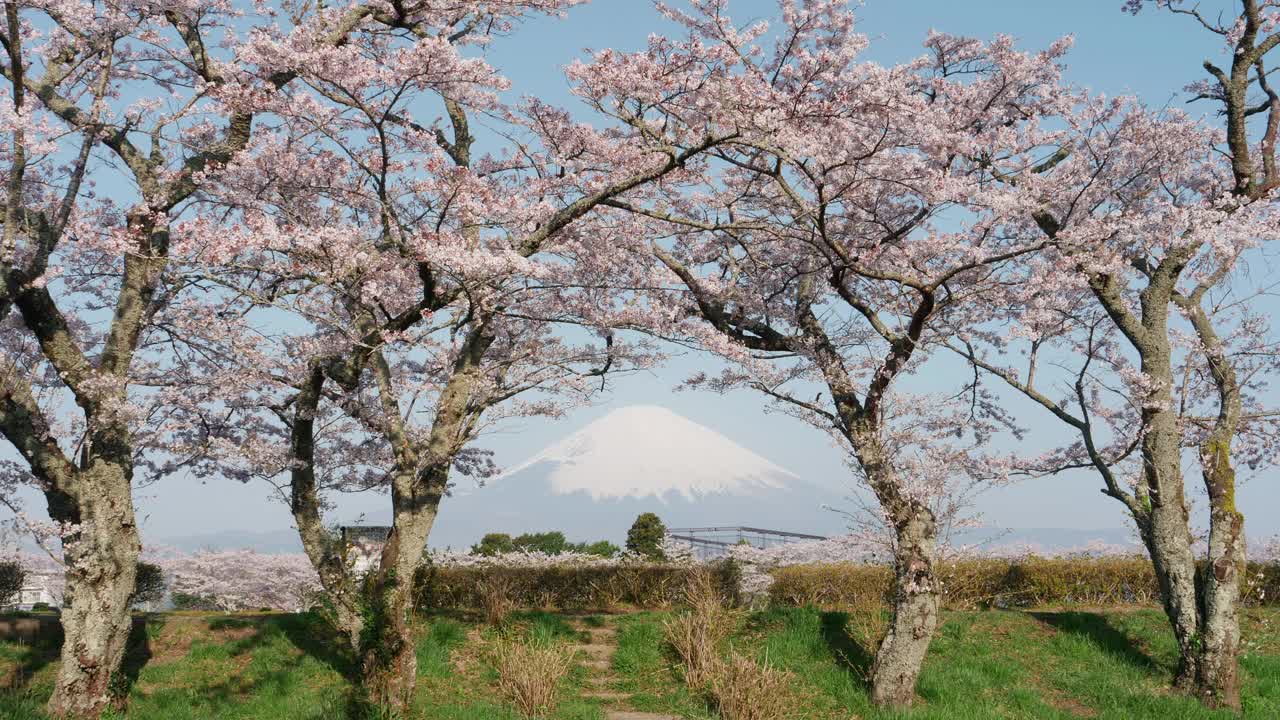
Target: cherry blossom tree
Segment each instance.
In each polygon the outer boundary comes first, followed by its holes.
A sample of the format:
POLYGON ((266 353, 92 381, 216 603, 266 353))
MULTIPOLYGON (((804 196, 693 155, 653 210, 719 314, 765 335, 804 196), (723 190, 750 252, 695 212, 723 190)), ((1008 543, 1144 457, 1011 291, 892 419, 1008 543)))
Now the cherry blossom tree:
POLYGON ((50 516, 65 529, 66 587, 76 601, 61 617, 65 637, 62 661, 48 709, 53 716, 97 717, 121 687, 118 672, 130 626, 128 608, 140 546, 130 490, 137 456, 146 450, 135 431, 147 421, 145 406, 133 403, 130 386, 154 359, 141 357, 148 322, 168 298, 165 275, 168 256, 182 239, 173 237, 170 222, 195 189, 201 171, 230 157, 247 142, 251 117, 219 108, 215 97, 229 70, 206 53, 204 44, 222 36, 229 7, 219 2, 194 2, 162 7, 147 3, 54 2, 5 3, 3 75, 7 83, 2 109, 7 142, 3 154, 7 182, 0 256, 0 322, 4 325, 0 375, 0 431, 24 461, 19 470, 44 493, 50 516))
POLYGON ((307 556, 299 553, 265 554, 247 550, 221 550, 163 556, 157 559, 168 579, 169 591, 208 600, 222 610, 231 611, 271 609, 295 612, 305 609, 319 590, 318 577, 307 556))
POLYGON ((108 705, 124 703, 119 666, 130 626, 127 608, 140 547, 130 483, 181 465, 167 450, 190 415, 177 409, 202 400, 198 384, 185 380, 183 353, 175 336, 159 328, 182 322, 199 291, 178 268, 232 251, 218 235, 191 235, 181 227, 208 173, 231 161, 250 142, 257 104, 294 80, 297 73, 254 53, 263 43, 280 42, 296 58, 342 46, 357 37, 373 43, 385 34, 421 31, 442 14, 467 14, 474 3, 453 6, 361 4, 336 9, 291 3, 248 13, 221 0, 169 4, 57 1, 5 4, 4 49, 5 201, 0 263, 0 430, 23 462, 2 467, 5 485, 26 481, 42 492, 63 542, 67 588, 75 603, 62 616, 65 638, 62 664, 48 708, 52 716, 97 717, 108 705))
POLYGON ((1048 163, 1009 180, 1044 186, 1045 205, 1035 216, 1045 236, 1054 239, 1054 252, 1006 281, 1021 289, 1002 301, 1017 330, 1014 343, 1001 333, 966 338, 961 353, 1071 427, 1078 440, 1031 464, 1040 472, 1085 467, 1099 472, 1106 494, 1124 504, 1151 556, 1181 655, 1175 684, 1195 693, 1210 706, 1240 707, 1238 677, 1240 578, 1246 555, 1243 515, 1235 505, 1237 463, 1256 469, 1275 453, 1275 409, 1268 406, 1265 385, 1280 356, 1257 298, 1235 272, 1249 248, 1275 236, 1276 132, 1280 125, 1280 103, 1268 83, 1264 56, 1277 44, 1275 7, 1247 1, 1234 23, 1218 26, 1177 1, 1159 6, 1195 17, 1226 40, 1233 62, 1229 73, 1206 61, 1212 81, 1191 86, 1199 97, 1222 102, 1227 124, 1225 137, 1176 113, 1154 114, 1122 101, 1094 107, 1081 140, 1064 148, 1048 163), (1198 458, 1209 504, 1206 569, 1199 572, 1182 467, 1185 449, 1198 458), (1261 142, 1250 140, 1250 117, 1261 118, 1261 142), (1013 368, 1010 351, 1025 354, 1025 368, 1013 368))
POLYGON ((612 201, 620 236, 637 237, 634 287, 650 289, 633 322, 659 335, 711 351, 731 364, 720 376, 698 375, 689 384, 721 391, 746 387, 830 435, 847 450, 854 475, 872 492, 893 535, 894 615, 871 668, 871 694, 877 705, 909 706, 918 674, 938 619, 937 553, 940 498, 954 492, 956 482, 1000 480, 1001 466, 981 450, 988 437, 1007 426, 1001 410, 962 380, 939 397, 906 391, 903 380, 919 380, 932 351, 983 318, 980 298, 994 290, 998 270, 1046 244, 1029 217, 1041 200, 1021 186, 998 182, 1007 166, 1032 165, 1053 152, 1061 137, 1048 127, 1069 118, 1080 100, 1059 83, 1059 61, 1069 42, 1038 54, 1019 53, 1005 37, 988 44, 940 35, 929 36, 924 57, 896 68, 857 62, 867 39, 853 32, 848 2, 782 3, 781 26, 734 26, 723 2, 705 1, 690 14, 666 11, 690 32, 685 42, 654 39, 646 52, 634 55, 602 54, 598 66, 574 71, 581 77, 626 78, 626 86, 600 84, 600 97, 619 93, 660 103, 667 125, 695 127, 730 121, 743 130, 641 202, 612 201), (669 88, 688 86, 690 75, 739 101, 725 118, 719 108, 689 102, 669 88))
POLYGON ((235 252, 205 255, 190 264, 206 294, 164 330, 183 340, 182 364, 193 386, 220 390, 173 439, 173 455, 198 471, 268 479, 279 487, 334 611, 334 622, 358 660, 360 694, 371 704, 397 713, 407 707, 414 692, 416 657, 410 632, 411 584, 452 474, 486 476, 493 463, 471 444, 488 427, 510 417, 557 416, 567 404, 585 402, 610 374, 650 362, 650 350, 611 333, 626 305, 611 281, 615 259, 607 229, 596 225, 592 211, 672 172, 734 132, 732 127, 664 132, 640 113, 606 130, 593 129, 534 99, 514 106, 501 101, 508 82, 469 51, 497 40, 528 14, 558 12, 572 1, 474 4, 470 12, 428 13, 422 26, 299 54, 295 38, 258 37, 242 51, 255 65, 297 78, 284 91, 265 95, 246 85, 235 102, 247 112, 265 113, 271 124, 239 158, 212 175, 200 217, 183 227, 195 237, 222 238, 235 252), (362 577, 352 570, 324 518, 330 492, 370 489, 390 492, 392 529, 375 568, 362 577))

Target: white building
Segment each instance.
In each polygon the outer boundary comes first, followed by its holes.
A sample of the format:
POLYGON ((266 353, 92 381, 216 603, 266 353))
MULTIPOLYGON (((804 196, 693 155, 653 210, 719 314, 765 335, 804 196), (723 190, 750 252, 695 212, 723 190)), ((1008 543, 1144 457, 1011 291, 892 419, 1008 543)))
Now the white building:
POLYGON ((376 566, 391 530, 391 526, 342 526, 341 537, 344 559, 356 575, 363 575, 376 566))
POLYGON ((61 578, 58 573, 50 572, 27 572, 24 580, 24 584, 6 609, 29 611, 38 603, 44 603, 53 608, 60 606, 61 600, 59 589, 61 578))

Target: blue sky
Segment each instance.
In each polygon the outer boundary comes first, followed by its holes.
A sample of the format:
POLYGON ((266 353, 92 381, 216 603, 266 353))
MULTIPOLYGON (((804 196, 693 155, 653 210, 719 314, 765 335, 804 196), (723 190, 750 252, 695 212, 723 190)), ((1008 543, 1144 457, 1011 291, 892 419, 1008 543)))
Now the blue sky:
MULTIPOLYGON (((978 0, 970 3, 940 0, 867 0, 861 9, 858 30, 872 39, 865 57, 885 63, 905 61, 922 54, 921 44, 930 30, 986 38, 999 34, 1012 35, 1025 50, 1040 50, 1068 33, 1076 41, 1068 60, 1067 80, 1107 95, 1134 94, 1151 106, 1185 106, 1184 86, 1203 77, 1202 61, 1228 62, 1222 42, 1186 18, 1149 10, 1136 17, 1121 11, 1121 0, 978 0)), ((763 401, 745 390, 726 396, 689 392, 672 392, 672 388, 696 368, 705 367, 706 358, 693 355, 677 358, 655 374, 618 379, 607 403, 577 412, 561 424, 528 423, 489 442, 502 462, 521 458, 619 405, 656 402, 721 432, 812 481, 835 487, 849 487, 849 475, 840 452, 819 432, 788 417, 762 413, 763 401)), ((596 0, 570 12, 566 19, 535 22, 517 36, 495 46, 488 58, 513 80, 514 90, 573 107, 573 100, 562 77, 544 72, 546 64, 563 65, 582 55, 583 48, 641 49, 648 33, 666 29, 645 0, 596 0)), ((1127 526, 1118 504, 1101 495, 1097 478, 1089 472, 1032 481, 987 493, 980 504, 989 523, 1004 527, 1059 527, 1098 528, 1127 526)), ((1031 443, 1043 446, 1056 442, 1060 428, 1039 409, 1011 399, 1031 430, 1031 443)), ((1245 507, 1280 506, 1280 488, 1271 473, 1247 482, 1240 492, 1245 507)), ((730 0, 730 13, 739 24, 775 16, 776 0, 730 0)), ((1280 519, 1255 513, 1247 518, 1251 536, 1280 533, 1280 519)), ((1220 5, 1228 14, 1235 6, 1231 2, 1208 0, 1200 6, 1212 18, 1220 5)), ((926 376, 954 370, 947 364, 933 363, 925 368, 924 385, 940 379, 926 376)), ((1202 103, 1188 107, 1195 114, 1213 112, 1211 106, 1202 103)), ((1188 487, 1196 489, 1198 476, 1188 474, 1188 487)))
MULTIPOLYGON (((1148 105, 1182 104, 1181 87, 1202 77, 1201 62, 1207 58, 1225 61, 1221 43, 1186 19, 1149 11, 1136 18, 1120 11, 1121 0, 868 0, 862 9, 859 30, 873 39, 867 58, 888 63, 916 57, 929 29, 987 38, 999 33, 1013 35, 1025 49, 1041 49, 1065 34, 1075 35, 1076 45, 1068 60, 1070 81, 1107 94, 1138 94, 1148 105)), ((821 433, 788 417, 762 412, 763 401, 746 391, 725 396, 672 390, 697 367, 705 367, 706 359, 687 354, 655 372, 617 378, 611 393, 594 407, 579 409, 561 422, 531 421, 510 425, 480 443, 496 452, 498 463, 509 467, 616 407, 634 404, 659 404, 717 430, 810 481, 836 488, 850 487, 842 454, 821 433)), ((494 44, 487 57, 513 81, 513 93, 538 96, 547 102, 575 107, 560 69, 590 48, 640 49, 649 33, 668 29, 647 0, 597 0, 569 12, 566 19, 539 19, 494 44)), ((235 529, 289 528, 290 518, 283 504, 265 502, 267 486, 212 483, 201 486, 177 477, 139 491, 144 535, 154 538, 235 529)), ((1126 525, 1118 504, 1102 496, 1095 476, 1081 474, 1029 482, 988 493, 981 506, 990 524, 1009 527, 1111 528, 1126 525)), ((1239 494, 1245 509, 1280 505, 1280 491, 1272 474, 1250 481, 1239 494)), ((730 0, 731 13, 740 23, 775 16, 775 0, 730 0)), ((339 514, 344 520, 385 510, 384 498, 344 499, 339 514)), ((1038 442, 1050 443, 1059 430, 1034 408, 1022 407, 1038 442)), ((1255 512, 1248 518, 1250 536, 1280 533, 1280 519, 1255 512)), ((1208 112, 1211 108, 1192 106, 1193 112, 1208 112)), ((931 367, 931 372, 947 372, 945 367, 931 367)))

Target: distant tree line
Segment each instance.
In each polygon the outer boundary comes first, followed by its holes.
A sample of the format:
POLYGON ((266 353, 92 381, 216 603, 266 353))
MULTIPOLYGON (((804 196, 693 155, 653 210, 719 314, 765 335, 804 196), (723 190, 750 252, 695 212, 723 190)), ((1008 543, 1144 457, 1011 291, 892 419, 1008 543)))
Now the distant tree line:
MULTIPOLYGON (((538 552, 550 555, 558 555, 566 553, 578 553, 610 558, 622 553, 622 548, 607 540, 600 540, 593 542, 569 542, 562 531, 544 531, 513 536, 507 533, 487 533, 471 549, 472 553, 489 557, 516 552, 538 552)), ((662 546, 666 533, 666 526, 655 513, 645 512, 638 516, 628 531, 625 547, 626 551, 652 560, 663 559, 662 546)))
POLYGON ((479 543, 472 546, 471 551, 477 555, 491 556, 516 552, 539 552, 551 555, 559 555, 565 553, 578 553, 595 555, 608 558, 616 555, 621 552, 621 548, 606 540, 591 542, 569 542, 561 530, 521 534, 513 537, 506 533, 489 533, 483 536, 479 543))
POLYGON ((16 561, 0 562, 0 605, 7 605, 15 601, 25 582, 25 569, 16 561))

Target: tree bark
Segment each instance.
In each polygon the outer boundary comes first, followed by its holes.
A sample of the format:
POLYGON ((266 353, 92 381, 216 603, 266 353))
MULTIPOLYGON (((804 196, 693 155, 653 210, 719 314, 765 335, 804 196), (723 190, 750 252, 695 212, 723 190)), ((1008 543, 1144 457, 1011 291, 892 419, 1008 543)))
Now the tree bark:
POLYGON ((419 479, 409 474, 395 477, 392 488, 394 524, 383 549, 378 567, 365 581, 366 624, 360 639, 361 665, 361 692, 367 703, 398 716, 407 714, 416 689, 417 660, 411 620, 414 608, 414 582, 447 480, 448 465, 428 467, 419 479))
POLYGON ((1239 415, 1239 390, 1232 367, 1227 363, 1215 330, 1199 304, 1200 290, 1189 299, 1153 283, 1149 297, 1144 295, 1144 319, 1150 331, 1140 347, 1145 372, 1158 387, 1144 414, 1146 431, 1142 445, 1144 468, 1142 486, 1149 509, 1146 517, 1136 516, 1149 549, 1180 652, 1174 685, 1198 696, 1208 707, 1240 708, 1238 668, 1239 636, 1239 583, 1245 558, 1244 519, 1235 506, 1235 477, 1229 453, 1239 415), (1210 530, 1207 563, 1197 570, 1182 474, 1182 431, 1172 409, 1170 355, 1166 322, 1167 295, 1186 310, 1204 346, 1207 361, 1220 394, 1219 418, 1198 453, 1210 508, 1210 530))
POLYGON ((891 463, 874 417, 863 417, 849 424, 855 429, 848 436, 868 482, 892 527, 894 535, 894 579, 892 616, 885 636, 878 647, 870 672, 871 699, 878 707, 905 708, 914 704, 916 684, 934 632, 938 624, 939 596, 935 570, 937 539, 937 523, 933 512, 928 506, 905 492, 901 479, 891 463))
POLYGON ((1140 294, 1140 323, 1136 325, 1108 279, 1090 278, 1097 298, 1113 317, 1140 355, 1142 371, 1152 386, 1147 397, 1142 398, 1144 434, 1141 441, 1142 473, 1132 510, 1149 552, 1162 594, 1162 603, 1174 631, 1180 657, 1174 680, 1175 687, 1194 692, 1199 684, 1203 637, 1202 618, 1199 606, 1199 586, 1182 470, 1183 435, 1173 396, 1174 379, 1168 323, 1170 303, 1175 301, 1177 281, 1190 258, 1189 250, 1168 255, 1155 268, 1147 287, 1140 294))
POLYGON ((907 707, 913 704, 917 680, 937 624, 939 603, 934 565, 937 535, 936 524, 932 512, 919 503, 910 503, 895 523, 896 540, 894 601, 892 618, 886 635, 879 646, 871 670, 871 699, 878 706, 907 707))
POLYGON ((1178 648, 1179 658, 1174 681, 1175 687, 1190 690, 1195 682, 1198 659, 1196 641, 1199 631, 1194 557, 1191 546, 1191 540, 1186 524, 1173 522, 1166 516, 1173 513, 1154 513, 1148 521, 1149 529, 1142 532, 1160 589, 1163 609, 1172 627, 1178 648))
POLYGON ((413 582, 448 483, 449 472, 455 458, 483 406, 473 406, 471 398, 482 360, 494 339, 484 323, 471 330, 438 401, 435 417, 424 447, 420 447, 409 438, 401 416, 390 369, 379 351, 370 357, 384 410, 385 432, 397 458, 397 468, 392 477, 393 526, 374 575, 366 579, 364 600, 367 620, 361 639, 362 693, 365 701, 383 710, 402 715, 409 706, 416 688, 416 650, 411 628, 413 582))
POLYGON ((1219 413, 1212 430, 1202 443, 1199 454, 1202 475, 1210 506, 1210 526, 1207 562, 1198 577, 1198 591, 1201 639, 1195 687, 1202 701, 1209 706, 1240 710, 1240 686, 1238 674, 1240 584, 1246 561, 1244 518, 1235 504, 1236 479, 1231 456, 1231 444, 1238 431, 1242 403, 1240 383, 1219 336, 1202 304, 1203 297, 1209 285, 1203 283, 1189 296, 1174 297, 1187 313, 1201 341, 1219 397, 1219 413))
POLYGON ((479 378, 480 364, 494 339, 483 322, 469 332, 467 341, 439 398, 434 419, 424 446, 417 445, 406 431, 390 369, 379 350, 367 355, 384 409, 383 431, 397 460, 390 478, 394 522, 376 567, 365 578, 355 578, 331 547, 323 528, 315 469, 314 423, 326 374, 317 366, 299 387, 291 436, 291 451, 296 463, 291 473, 292 509, 303 544, 335 608, 337 629, 349 639, 357 660, 355 710, 359 714, 401 716, 410 708, 416 688, 416 646, 412 631, 414 579, 447 486, 450 467, 485 406, 473 403, 473 390, 479 378))
POLYGON ((1235 476, 1230 460, 1229 441, 1214 438, 1200 451, 1205 483, 1210 496, 1210 527, 1207 562, 1198 576, 1201 628, 1195 690, 1205 705, 1241 710, 1240 683, 1238 673, 1240 584, 1246 557, 1243 516, 1235 506, 1235 476))
POLYGON ((51 718, 96 718, 109 708, 123 708, 127 689, 121 667, 131 629, 130 601, 134 588, 137 562, 141 548, 131 497, 131 468, 127 464, 98 461, 81 473, 75 502, 60 493, 51 494, 50 507, 56 519, 79 524, 80 530, 69 538, 63 549, 66 563, 66 593, 71 605, 60 615, 64 634, 59 672, 47 707, 51 718))
POLYGON ((1148 409, 1146 422, 1147 432, 1142 444, 1144 470, 1140 482, 1135 519, 1148 550, 1160 588, 1163 608, 1171 624, 1179 650, 1179 659, 1174 682, 1175 686, 1188 690, 1193 687, 1197 676, 1199 623, 1197 603, 1195 558, 1182 477, 1180 431, 1170 411, 1148 409))
POLYGON ((321 512, 321 503, 315 469, 315 422, 325 378, 321 369, 314 367, 300 387, 296 399, 290 439, 290 449, 294 464, 290 472, 290 508, 305 552, 316 571, 325 592, 332 605, 332 622, 351 650, 358 653, 362 623, 352 579, 337 544, 326 530, 321 512))
MULTIPOLYGON (((1206 487, 1210 493, 1210 528, 1207 563, 1197 570, 1181 486, 1174 502, 1162 505, 1152 498, 1152 508, 1143 533, 1161 589, 1164 609, 1173 627, 1179 650, 1179 662, 1174 685, 1199 697, 1208 707, 1240 708, 1240 685, 1238 673, 1240 580, 1245 558, 1244 519, 1234 506, 1234 473, 1229 462, 1229 452, 1210 441, 1202 452, 1206 487)), ((1162 484, 1167 493, 1170 489, 1168 482, 1162 484)))

